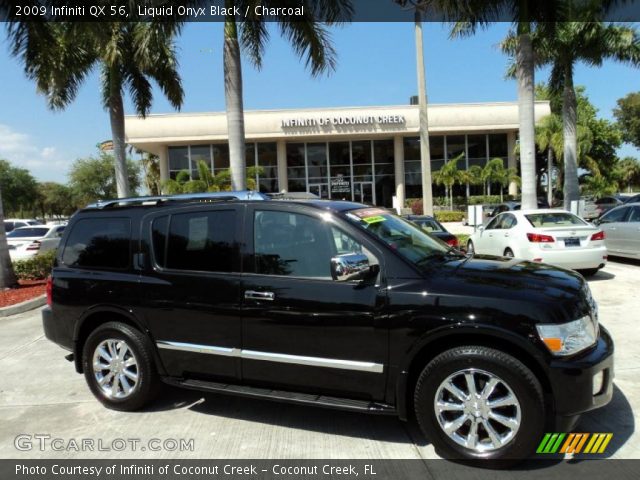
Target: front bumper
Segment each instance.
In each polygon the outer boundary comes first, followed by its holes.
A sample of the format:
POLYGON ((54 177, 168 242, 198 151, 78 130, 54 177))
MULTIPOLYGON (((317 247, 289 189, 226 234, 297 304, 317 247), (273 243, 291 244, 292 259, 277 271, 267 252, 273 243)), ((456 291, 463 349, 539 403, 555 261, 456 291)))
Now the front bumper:
POLYGON ((611 400, 613 393, 614 363, 614 346, 613 341, 609 333, 604 327, 600 326, 600 334, 595 347, 584 353, 568 359, 553 359, 549 365, 549 378, 554 399, 556 416, 574 416, 604 406, 611 400), (599 385, 598 379, 602 371, 602 387, 594 391, 594 384, 599 385))

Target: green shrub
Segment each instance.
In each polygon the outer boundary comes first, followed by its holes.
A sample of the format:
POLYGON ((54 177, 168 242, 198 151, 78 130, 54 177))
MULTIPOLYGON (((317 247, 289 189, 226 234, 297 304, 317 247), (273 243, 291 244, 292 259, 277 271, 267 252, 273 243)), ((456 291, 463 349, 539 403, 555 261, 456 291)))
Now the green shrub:
POLYGON ((13 265, 16 276, 21 280, 39 280, 47 278, 50 274, 52 269, 56 254, 56 250, 49 250, 30 258, 13 262, 13 265))
POLYGON ((443 222, 458 222, 462 221, 465 216, 465 213, 460 211, 435 211, 435 217, 438 221, 443 222))

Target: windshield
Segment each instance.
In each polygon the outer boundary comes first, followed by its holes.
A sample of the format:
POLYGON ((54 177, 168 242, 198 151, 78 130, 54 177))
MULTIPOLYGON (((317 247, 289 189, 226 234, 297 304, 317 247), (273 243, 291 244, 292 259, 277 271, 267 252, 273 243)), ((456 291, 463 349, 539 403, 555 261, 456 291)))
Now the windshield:
POLYGON ((552 213, 545 213, 527 214, 525 216, 532 226, 539 228, 547 228, 571 226, 584 226, 588 224, 578 217, 570 213, 560 212, 554 212, 552 213))
POLYGON ((361 228, 371 233, 386 243, 389 247, 414 264, 420 265, 427 260, 444 256, 450 249, 442 242, 432 237, 412 223, 382 209, 374 208, 366 208, 349 211, 346 215, 350 220, 361 228))
POLYGON ((42 237, 46 235, 49 229, 47 228, 28 228, 24 227, 26 228, 22 228, 14 230, 6 236, 9 238, 34 237, 42 237))

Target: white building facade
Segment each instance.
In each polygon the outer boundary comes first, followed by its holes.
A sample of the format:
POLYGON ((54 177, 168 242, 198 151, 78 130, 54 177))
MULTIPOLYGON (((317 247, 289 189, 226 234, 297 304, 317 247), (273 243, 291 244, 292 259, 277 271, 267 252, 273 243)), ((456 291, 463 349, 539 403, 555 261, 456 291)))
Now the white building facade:
MULTIPOLYGON (((262 173, 256 177, 258 187, 262 192, 307 191, 324 198, 343 199, 390 207, 394 195, 401 206, 407 198, 418 198, 422 196, 418 109, 415 105, 391 106, 245 111, 246 166, 259 166, 262 173)), ((465 154, 458 166, 463 169, 473 165, 483 166, 492 158, 502 158, 508 167, 517 167, 515 148, 518 131, 518 107, 516 102, 429 105, 429 127, 432 171, 439 170, 446 160, 465 154)), ((143 119, 135 116, 126 116, 127 144, 159 156, 162 181, 174 177, 182 170, 188 171, 193 179, 198 177, 197 164, 202 159, 214 174, 229 167, 226 117, 224 112, 210 113, 187 113, 150 115, 143 119)), ((549 102, 535 102, 536 121, 550 114, 549 102)), ((467 187, 465 193, 477 193, 478 187, 467 187)), ((515 185, 510 185, 510 193, 515 194, 515 185)))

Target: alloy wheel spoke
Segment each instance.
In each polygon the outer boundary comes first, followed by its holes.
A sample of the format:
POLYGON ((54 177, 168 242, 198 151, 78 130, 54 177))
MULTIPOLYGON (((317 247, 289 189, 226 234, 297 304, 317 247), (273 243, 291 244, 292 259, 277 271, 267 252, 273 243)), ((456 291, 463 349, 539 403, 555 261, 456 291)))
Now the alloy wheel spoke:
POLYGON ((138 374, 129 370, 125 369, 123 372, 123 374, 134 382, 134 383, 137 382, 138 378, 138 374))
POLYGON ((446 433, 450 435, 459 429, 467 421, 469 417, 467 414, 464 414, 452 421, 444 425, 444 429, 446 433))
POLYGON ((469 392, 469 396, 473 397, 477 395, 477 392, 475 383, 474 374, 470 372, 468 372, 464 374, 467 387, 467 391, 469 392))
POLYGON ((498 414, 492 411, 489 414, 489 418, 494 420, 511 429, 512 430, 518 426, 518 422, 516 419, 504 416, 505 415, 498 414))
POLYGON ((482 419, 483 425, 488 435, 492 445, 494 448, 498 448, 503 445, 503 441, 501 439, 499 435, 491 424, 487 421, 482 419))
POLYGON ((462 402, 466 401, 468 397, 465 393, 461 390, 450 380, 444 385, 445 390, 446 389, 462 402))
POLYGON ((466 442, 466 446, 471 449, 475 449, 477 445, 478 437, 478 423, 476 420, 472 420, 471 423, 470 429, 466 442))
POLYGON ((99 385, 102 386, 110 382, 113 377, 113 373, 111 372, 109 372, 109 373, 98 380, 99 385))
POLYGON ((105 350, 104 346, 100 346, 98 349, 98 353, 100 357, 104 359, 109 363, 111 363, 113 358, 112 355, 111 355, 105 350))
POLYGON ((492 409, 495 408, 510 406, 514 406, 517 405, 517 400, 513 395, 509 394, 505 396, 494 400, 492 400, 487 402, 487 406, 492 409))
POLYGON ((487 400, 491 395, 495 389, 495 388, 499 382, 496 378, 492 377, 485 385, 482 391, 481 396, 484 400, 487 400))
POLYGON ((443 411, 461 411, 465 409, 464 404, 460 403, 456 403, 443 401, 439 401, 437 404, 438 410, 442 412, 443 411))
POLYGON ((131 392, 132 387, 127 378, 123 373, 120 373, 118 377, 119 377, 119 383, 121 384, 123 391, 124 394, 127 395, 131 392))

